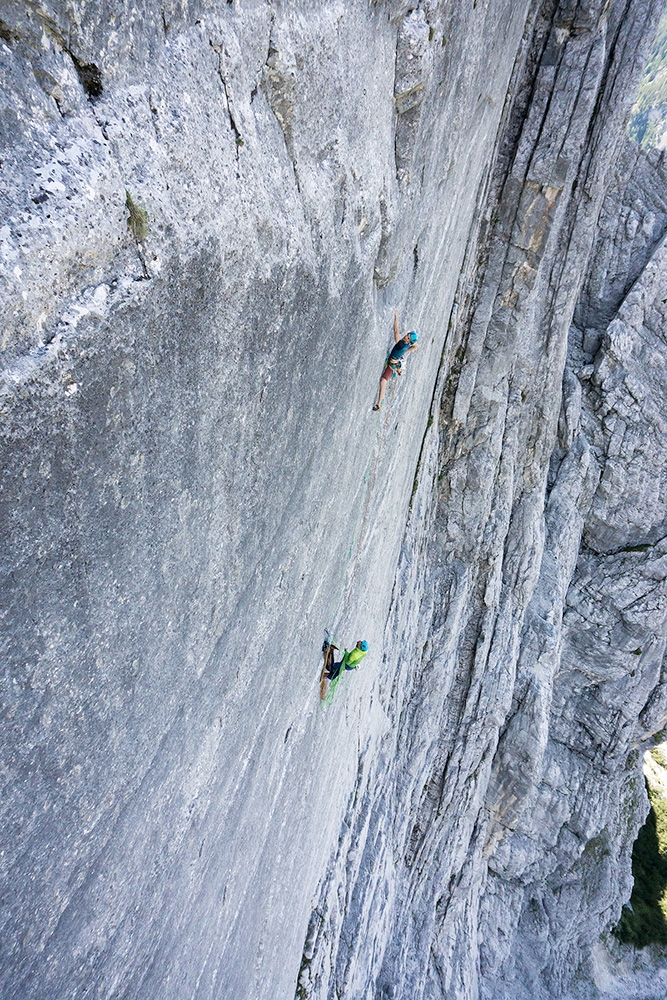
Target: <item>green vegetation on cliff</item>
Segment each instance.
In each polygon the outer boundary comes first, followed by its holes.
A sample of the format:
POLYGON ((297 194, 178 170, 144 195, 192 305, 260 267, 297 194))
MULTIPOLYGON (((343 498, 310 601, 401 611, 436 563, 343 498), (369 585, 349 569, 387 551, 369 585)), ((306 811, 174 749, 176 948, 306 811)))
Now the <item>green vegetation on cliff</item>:
POLYGON ((667 944, 667 749, 664 744, 646 754, 644 771, 651 807, 645 824, 640 830, 633 848, 632 865, 634 884, 630 905, 623 908, 621 918, 615 932, 620 941, 642 947, 652 943, 667 944))
POLYGON ((628 130, 630 137, 640 144, 644 150, 656 147, 664 148, 667 143, 667 9, 660 22, 652 52, 639 88, 637 100, 632 109, 628 130))

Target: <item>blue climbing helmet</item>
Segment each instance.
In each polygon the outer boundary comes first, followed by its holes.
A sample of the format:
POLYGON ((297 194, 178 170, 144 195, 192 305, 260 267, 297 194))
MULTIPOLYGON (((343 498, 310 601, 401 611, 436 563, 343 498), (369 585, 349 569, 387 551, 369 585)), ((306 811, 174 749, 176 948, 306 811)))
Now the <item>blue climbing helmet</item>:
POLYGON ((418 339, 418 335, 417 335, 416 331, 411 331, 409 334, 410 340, 412 344, 416 343, 418 339))
POLYGON ((366 652, 368 648, 368 644, 365 640, 360 642, 360 647, 362 651, 366 652))

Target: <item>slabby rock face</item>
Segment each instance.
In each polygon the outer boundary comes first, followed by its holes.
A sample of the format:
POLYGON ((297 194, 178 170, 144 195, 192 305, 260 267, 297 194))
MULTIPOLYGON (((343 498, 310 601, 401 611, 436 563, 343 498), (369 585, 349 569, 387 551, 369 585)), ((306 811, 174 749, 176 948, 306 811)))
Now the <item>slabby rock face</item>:
POLYGON ((667 195, 664 165, 626 148, 622 127, 661 6, 654 0, 529 3, 378 2, 177 4, 19 3, 0 1, 0 48, 4 85, 0 176, 3 319, 0 403, 2 446, 3 828, 0 983, 3 997, 254 998, 474 998, 600 996, 591 955, 630 893, 629 851, 645 809, 637 745, 665 723, 665 338, 667 195), (370 641, 362 671, 343 679, 333 706, 317 705, 319 643, 325 625, 343 642, 370 641), (370 412, 396 309, 421 340, 379 416, 370 412), (127 228, 128 203, 147 213, 148 234, 127 228))

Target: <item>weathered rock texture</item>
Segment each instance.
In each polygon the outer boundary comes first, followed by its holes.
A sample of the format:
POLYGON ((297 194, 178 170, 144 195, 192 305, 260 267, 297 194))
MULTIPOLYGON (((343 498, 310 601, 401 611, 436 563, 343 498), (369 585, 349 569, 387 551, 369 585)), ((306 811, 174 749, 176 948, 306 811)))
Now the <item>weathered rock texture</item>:
POLYGON ((629 853, 645 808, 637 744, 663 726, 665 417, 663 237, 667 224, 663 165, 626 150, 623 126, 661 5, 655 0, 400 2, 110 4, 0 1, 0 52, 5 80, 0 177, 4 324, 2 340, 3 700, 2 996, 11 997, 226 998, 506 998, 599 995, 591 954, 629 895, 629 853), (371 646, 361 672, 343 679, 333 706, 318 706, 318 644, 327 625, 348 645, 363 635, 371 646), (379 417, 370 410, 390 336, 393 307, 421 339, 379 417))

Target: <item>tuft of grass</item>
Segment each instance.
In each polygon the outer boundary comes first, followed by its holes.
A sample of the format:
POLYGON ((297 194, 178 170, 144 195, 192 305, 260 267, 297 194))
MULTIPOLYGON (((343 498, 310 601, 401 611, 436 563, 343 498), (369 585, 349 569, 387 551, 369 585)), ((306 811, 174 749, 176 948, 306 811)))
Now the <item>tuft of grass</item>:
MULTIPOLYGON (((667 944, 667 798, 664 784, 651 778, 654 768, 646 768, 646 782, 651 808, 644 826, 640 830, 632 852, 632 868, 634 884, 629 906, 624 907, 614 934, 620 941, 642 948, 651 943, 667 944)), ((663 745, 652 749, 649 754, 658 769, 667 769, 667 748, 663 745)))
POLYGON ((145 209, 136 204, 126 189, 126 204, 129 214, 127 222, 129 228, 137 242, 142 243, 149 231, 148 222, 148 215, 145 209))

